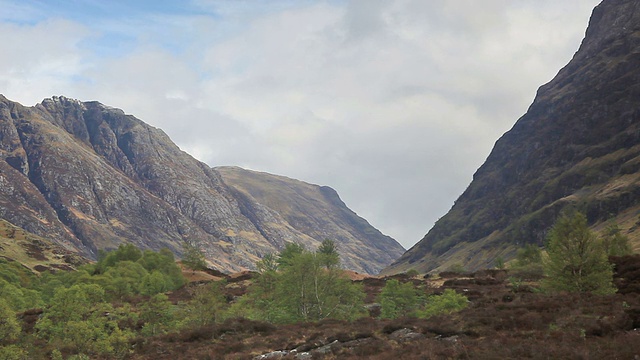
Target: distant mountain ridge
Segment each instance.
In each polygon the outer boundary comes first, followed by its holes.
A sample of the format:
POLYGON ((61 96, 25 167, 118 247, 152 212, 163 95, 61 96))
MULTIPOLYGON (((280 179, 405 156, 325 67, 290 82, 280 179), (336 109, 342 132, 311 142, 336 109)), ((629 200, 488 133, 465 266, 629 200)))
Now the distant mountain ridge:
POLYGON ((0 196, 0 218, 88 257, 95 258, 98 249, 114 248, 123 242, 131 242, 143 248, 157 249, 166 247, 179 254, 185 241, 202 247, 208 260, 220 270, 233 271, 252 268, 257 260, 266 253, 279 251, 286 241, 295 241, 313 249, 325 238, 336 240, 345 266, 357 272, 376 273, 405 251, 396 241, 382 234, 346 207, 334 190, 273 175, 255 173, 232 168, 212 168, 181 151, 165 133, 120 110, 94 102, 84 102, 64 97, 52 97, 33 107, 26 107, 0 96, 0 161, 0 196), (257 196, 243 179, 251 174, 252 183, 262 178, 275 180, 293 190, 286 201, 275 201, 277 188, 263 186, 264 197, 257 196), (315 203, 325 218, 307 219, 305 213, 316 213, 315 203), (294 208, 287 201, 303 204, 295 207, 296 213, 280 214, 284 209, 294 208), (269 205, 260 203, 269 199, 269 205))
POLYGON ((517 249, 527 243, 543 244, 547 232, 560 212, 567 207, 574 207, 585 212, 591 225, 598 231, 608 221, 615 221, 632 240, 637 250, 640 246, 640 135, 640 0, 605 0, 594 9, 584 40, 573 58, 552 81, 540 88, 532 105, 513 127, 498 140, 486 161, 476 172, 470 185, 446 215, 441 218, 422 240, 384 271, 389 274, 413 268, 423 271, 443 270, 455 264, 464 265, 470 270, 493 266, 497 257, 511 258, 517 249))

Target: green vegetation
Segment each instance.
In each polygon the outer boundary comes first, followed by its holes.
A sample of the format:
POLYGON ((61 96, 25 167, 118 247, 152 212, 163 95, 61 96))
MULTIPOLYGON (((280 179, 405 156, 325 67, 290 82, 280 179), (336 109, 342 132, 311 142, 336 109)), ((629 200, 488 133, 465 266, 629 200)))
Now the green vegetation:
POLYGON ((403 317, 416 316, 419 307, 425 300, 411 282, 404 283, 404 284, 395 279, 391 279, 386 282, 385 286, 378 297, 378 301, 381 306, 381 318, 389 318, 393 319, 403 317))
POLYGON ((188 268, 194 270, 203 270, 207 268, 205 257, 200 248, 193 244, 184 241, 183 248, 183 252, 182 263, 188 268))
POLYGON ((418 312, 418 316, 424 318, 428 318, 432 316, 444 314, 449 314, 460 311, 468 306, 468 301, 467 297, 458 293, 451 289, 445 289, 442 295, 435 295, 429 296, 423 309, 418 312))
POLYGON ((316 252, 308 251, 298 244, 289 243, 278 256, 267 255, 257 264, 260 274, 247 294, 229 310, 232 315, 276 323, 288 323, 317 321, 328 318, 349 320, 362 316, 364 312, 363 302, 364 294, 362 287, 351 282, 340 268, 335 245, 332 241, 326 240, 316 252))
POLYGON ((467 272, 463 264, 459 263, 454 263, 456 264, 451 265, 446 271, 458 274, 462 274, 467 272))
POLYGON ((100 252, 98 263, 81 266, 77 271, 69 272, 45 273, 39 277, 16 262, 0 258, 0 359, 45 358, 45 351, 59 350, 50 352, 52 358, 122 358, 131 352, 130 340, 136 336, 161 333, 176 329, 174 321, 167 320, 176 310, 176 306, 168 302, 164 292, 180 288, 185 282, 172 254, 168 249, 157 252, 140 250, 130 243, 110 252, 100 252), (17 318, 17 313, 27 311, 42 312, 35 324, 33 334, 21 334, 21 325, 17 318), (139 296, 149 296, 150 300, 139 304, 139 296), (42 348, 43 342, 48 347, 42 348), (43 310, 28 310, 38 308, 43 310))
POLYGON ((468 305, 468 299, 464 296, 451 289, 446 289, 442 295, 432 295, 427 297, 410 282, 402 284, 398 280, 392 279, 386 282, 385 286, 378 297, 378 301, 381 306, 381 318, 394 319, 404 317, 411 317, 428 318, 436 315, 449 314, 462 310, 468 305))
MULTIPOLYGON (((238 318, 281 324, 303 323, 332 319, 351 321, 367 315, 364 305, 365 292, 362 284, 353 282, 341 268, 337 247, 334 241, 327 239, 313 252, 296 243, 287 244, 279 254, 267 254, 257 263, 258 273, 243 295, 231 302, 225 297, 226 281, 219 281, 191 288, 188 302, 171 302, 165 293, 179 288, 186 282, 170 250, 143 251, 128 243, 110 252, 100 251, 97 263, 80 266, 77 271, 48 273, 38 276, 16 262, 0 259, 0 359, 49 358, 53 359, 126 358, 131 352, 133 339, 213 326, 238 318), (26 311, 38 314, 30 333, 23 332, 17 314, 26 311)), ((466 306, 467 298, 452 291, 439 296, 427 297, 411 283, 389 280, 379 297, 382 307, 381 318, 391 318, 417 316, 425 317, 458 310, 466 306)), ((187 250, 187 267, 199 268, 199 251, 187 250)))
POLYGON ((613 223, 606 228, 603 235, 601 239, 604 249, 608 256, 619 256, 630 255, 632 252, 631 246, 628 237, 622 234, 620 229, 617 224, 613 223))
POLYGON ((536 244, 527 244, 517 252, 515 261, 511 264, 510 269, 514 278, 518 278, 519 280, 526 279, 535 280, 539 279, 543 276, 544 272, 542 258, 542 251, 536 244))
POLYGON ((544 268, 546 276, 542 283, 543 288, 552 291, 585 292, 591 292, 597 294, 611 294, 616 291, 612 283, 613 277, 612 264, 608 263, 607 251, 594 233, 589 230, 585 216, 579 212, 571 215, 564 215, 559 218, 549 233, 547 245, 547 253, 548 257, 544 262, 544 268))

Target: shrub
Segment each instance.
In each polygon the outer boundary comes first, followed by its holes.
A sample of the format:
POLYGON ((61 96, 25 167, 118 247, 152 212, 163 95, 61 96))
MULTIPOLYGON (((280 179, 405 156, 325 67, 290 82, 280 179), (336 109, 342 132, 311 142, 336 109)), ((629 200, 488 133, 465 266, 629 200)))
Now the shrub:
POLYGON ((418 315, 424 318, 428 318, 432 316, 444 314, 450 314, 461 310, 467 307, 469 302, 467 298, 451 289, 446 289, 442 295, 434 295, 429 297, 423 310, 420 311, 418 315))

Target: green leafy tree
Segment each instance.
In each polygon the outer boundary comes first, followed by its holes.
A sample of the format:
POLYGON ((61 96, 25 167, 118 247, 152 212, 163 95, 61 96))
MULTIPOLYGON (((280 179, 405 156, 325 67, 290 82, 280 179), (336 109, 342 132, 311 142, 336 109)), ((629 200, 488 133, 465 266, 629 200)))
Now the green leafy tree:
POLYGON ((277 260, 278 265, 281 269, 291 265, 293 259, 304 252, 306 251, 303 245, 296 243, 287 243, 284 248, 279 254, 277 260))
POLYGON ((466 273, 467 271, 463 264, 459 263, 455 263, 448 268, 447 271, 460 274, 466 273))
POLYGON ((49 307, 45 311, 43 316, 36 325, 39 337, 44 339, 54 346, 70 348, 79 353, 97 355, 110 358, 122 358, 131 350, 128 341, 133 335, 131 332, 120 329, 117 322, 122 320, 120 309, 116 310, 108 303, 103 302, 105 295, 104 291, 98 284, 77 284, 67 288, 61 287, 56 290, 49 307))
POLYGON ((87 315, 96 304, 103 301, 105 296, 105 290, 96 284, 78 284, 68 288, 60 288, 56 289, 55 294, 48 309, 45 314, 45 318, 51 319, 54 323, 62 323, 66 321, 71 321, 75 320, 80 321, 87 315))
POLYGON ((415 316, 422 300, 420 295, 411 282, 402 283, 395 279, 389 279, 386 283, 378 297, 378 301, 381 306, 381 318, 396 319, 394 318, 415 316))
POLYGON ((276 255, 269 253, 264 256, 261 260, 257 262, 256 266, 259 273, 255 280, 256 285, 255 287, 257 296, 262 299, 264 307, 266 307, 268 303, 272 302, 277 282, 279 278, 278 269, 278 258, 276 255))
POLYGON ((321 257, 314 253, 305 251, 291 259, 290 264, 282 273, 276 288, 277 304, 281 306, 287 316, 283 322, 316 321, 326 318, 332 318, 347 319, 352 317, 352 313, 358 315, 363 307, 363 291, 343 276, 343 271, 338 269, 326 269, 321 257))
POLYGON ((183 312, 184 314, 183 326, 203 326, 219 322, 223 319, 225 310, 228 306, 226 299, 223 292, 225 281, 213 282, 205 286, 198 287, 194 292, 192 300, 184 306, 183 312))
POLYGON ((607 254, 604 248, 598 240, 594 233, 589 230, 585 216, 579 212, 574 214, 561 216, 550 231, 546 248, 548 257, 544 262, 544 268, 546 276, 542 283, 543 288, 552 291, 587 292, 592 292, 598 294, 610 294, 616 292, 612 282, 613 273, 612 266, 608 261, 607 254))
POLYGON ((16 317, 15 311, 7 304, 3 302, 0 302, 0 344, 5 342, 14 340, 20 335, 21 329, 20 325, 16 317))
POLYGON ((118 262, 125 261, 135 262, 142 258, 142 251, 134 245, 130 243, 125 244, 120 244, 116 250, 110 252, 106 252, 102 250, 98 252, 98 261, 94 270, 99 273, 103 273, 110 267, 115 266, 118 262))
POLYGON ((165 277, 159 270, 154 270, 151 274, 147 273, 142 280, 139 286, 140 293, 143 295, 153 295, 164 292, 169 291, 171 287, 167 282, 165 277))
POLYGON ((364 315, 364 292, 361 286, 352 283, 345 275, 344 271, 336 267, 327 268, 320 255, 316 252, 306 251, 298 245, 294 244, 285 248, 277 259, 285 261, 279 263, 278 271, 274 270, 270 260, 264 262, 257 267, 262 271, 250 290, 249 294, 240 301, 232 306, 230 313, 236 315, 241 314, 250 318, 278 323, 290 323, 306 321, 316 321, 327 318, 346 319, 351 319, 364 315))
POLYGON ((113 266, 109 267, 105 274, 106 276, 111 278, 111 282, 107 287, 110 297, 121 299, 140 293, 141 281, 149 274, 143 266, 136 262, 126 260, 124 261, 120 261, 113 266))
POLYGON ((618 225, 614 223, 606 227, 601 240, 603 246, 608 256, 622 256, 631 254, 632 250, 627 236, 623 235, 618 225))
POLYGON ((13 309, 17 311, 25 309, 25 298, 23 292, 19 287, 7 282, 7 281, 0 279, 0 301, 6 304, 13 309))
POLYGON ((143 334, 148 335, 155 335, 165 333, 176 328, 175 309, 173 305, 165 294, 156 294, 141 306, 140 318, 145 322, 143 329, 143 334))
POLYGON ((182 263, 188 268, 194 270, 203 270, 207 268, 206 260, 204 255, 201 249, 195 245, 185 241, 183 245, 183 250, 182 263))

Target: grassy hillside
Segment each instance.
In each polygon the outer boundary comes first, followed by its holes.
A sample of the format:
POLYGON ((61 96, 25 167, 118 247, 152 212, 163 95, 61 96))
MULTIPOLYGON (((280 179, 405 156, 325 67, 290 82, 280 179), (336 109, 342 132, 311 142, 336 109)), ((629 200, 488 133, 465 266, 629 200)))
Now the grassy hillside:
POLYGON ((60 246, 55 244, 50 241, 25 231, 4 220, 0 220, 0 257, 17 262, 37 273, 52 270, 71 270, 82 264, 89 262, 72 251, 65 249, 60 246))

